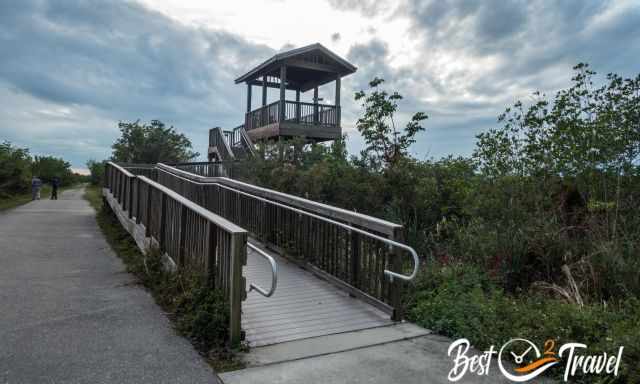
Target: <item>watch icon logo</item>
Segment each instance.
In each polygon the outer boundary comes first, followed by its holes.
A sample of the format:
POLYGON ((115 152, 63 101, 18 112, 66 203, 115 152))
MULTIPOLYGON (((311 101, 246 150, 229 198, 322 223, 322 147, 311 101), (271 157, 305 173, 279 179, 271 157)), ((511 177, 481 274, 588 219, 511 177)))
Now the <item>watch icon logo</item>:
POLYGON ((555 345, 555 340, 547 340, 544 345, 545 349, 544 354, 540 352, 537 346, 529 340, 517 338, 511 340, 502 346, 498 354, 498 362, 499 368, 505 377, 515 382, 524 382, 536 377, 551 367, 559 363, 559 359, 555 357, 554 349, 555 345), (504 365, 503 361, 508 361, 508 356, 513 357, 512 361, 517 367, 512 369, 504 365), (525 352, 516 353, 514 349, 525 352), (505 351, 509 351, 508 355, 505 351), (526 365, 522 366, 526 361, 526 365))

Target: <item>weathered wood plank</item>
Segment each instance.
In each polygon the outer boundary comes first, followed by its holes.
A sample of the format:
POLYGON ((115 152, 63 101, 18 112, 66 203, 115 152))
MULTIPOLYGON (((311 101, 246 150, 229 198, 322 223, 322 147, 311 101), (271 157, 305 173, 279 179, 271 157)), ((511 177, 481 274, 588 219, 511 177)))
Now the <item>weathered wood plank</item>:
MULTIPOLYGON (((253 346, 265 345, 304 338, 381 326, 392 324, 387 314, 353 297, 323 280, 280 257, 275 255, 278 265, 278 288, 272 298, 265 298, 252 292, 243 304, 243 317, 242 322, 248 343, 253 346)), ((249 249, 247 266, 243 270, 248 281, 265 286, 270 284, 270 273, 268 264, 249 249)))

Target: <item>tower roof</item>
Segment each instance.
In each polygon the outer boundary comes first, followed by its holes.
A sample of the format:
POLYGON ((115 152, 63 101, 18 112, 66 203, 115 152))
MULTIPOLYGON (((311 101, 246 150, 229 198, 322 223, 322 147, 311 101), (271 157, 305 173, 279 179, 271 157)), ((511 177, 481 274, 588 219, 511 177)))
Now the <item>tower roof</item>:
POLYGON ((235 80, 235 84, 245 82, 261 86, 263 76, 280 78, 280 69, 283 64, 287 66, 286 88, 305 91, 317 86, 333 81, 338 76, 342 77, 353 73, 357 70, 355 66, 320 44, 316 43, 303 47, 279 53, 249 71, 235 80))

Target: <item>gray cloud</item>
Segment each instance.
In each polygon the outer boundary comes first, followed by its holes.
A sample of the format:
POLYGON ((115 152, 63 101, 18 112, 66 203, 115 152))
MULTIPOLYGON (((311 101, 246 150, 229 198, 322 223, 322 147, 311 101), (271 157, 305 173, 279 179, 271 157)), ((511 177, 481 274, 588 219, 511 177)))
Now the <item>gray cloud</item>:
POLYGON ((327 0, 334 8, 342 10, 354 10, 360 12, 366 16, 370 17, 387 10, 391 7, 388 1, 374 0, 327 0))
MULTIPOLYGON (((160 119, 186 133, 203 153, 209 126, 233 127, 241 122, 245 98, 244 87, 233 85, 234 78, 270 56, 276 51, 221 30, 187 26, 133 2, 63 1, 26 0, 0 2, 0 113, 0 140, 8 139, 42 153, 64 156, 80 167, 89 158, 108 157, 119 120, 160 119)), ((402 0, 398 3, 379 1, 328 0, 337 10, 358 12, 373 20, 361 30, 368 31, 361 41, 353 43, 346 57, 360 69, 343 81, 343 125, 351 131, 360 111, 352 99, 354 91, 365 88, 373 76, 386 78, 385 86, 403 94, 401 119, 413 112, 425 111, 429 114, 428 131, 419 140, 415 151, 435 156, 471 153, 475 134, 494 125, 496 116, 509 104, 537 89, 550 93, 568 84, 573 64, 586 60, 598 71, 632 76, 640 71, 636 60, 640 55, 640 4, 634 3, 622 11, 615 11, 622 3, 585 0, 549 1, 422 1, 402 0), (406 20, 408 27, 407 42, 389 41, 381 32, 380 21, 406 20), (397 60, 396 48, 407 43, 416 49, 410 60, 397 60)), ((354 133, 349 148, 356 153, 362 142, 354 133)), ((333 88, 321 89, 321 96, 331 101, 333 88)), ((287 44, 280 49, 289 49, 294 46, 287 44)))
MULTIPOLYGON (((60 153, 80 167, 88 157, 105 157, 109 152, 109 147, 116 134, 117 120, 151 119, 157 118, 177 127, 193 138, 194 144, 202 146, 208 128, 215 125, 230 127, 238 124, 241 119, 242 87, 232 85, 234 77, 274 52, 269 48, 250 43, 239 37, 225 32, 185 26, 137 4, 128 2, 98 2, 88 1, 66 2, 23 1, 2 3, 0 11, 0 49, 7 53, 0 62, 0 85, 4 86, 3 98, 19 97, 26 101, 16 108, 29 107, 51 111, 65 107, 70 115, 63 124, 59 119, 45 118, 36 111, 25 110, 21 119, 0 118, 0 139, 10 138, 18 143, 33 146, 35 151, 60 153), (98 140, 90 145, 72 139, 62 147, 60 137, 69 132, 98 140), (86 122, 94 120, 100 115, 101 127, 89 126, 86 122), (38 129, 20 129, 28 123, 38 125, 38 129), (54 136, 51 129, 54 125, 60 128, 54 136)), ((206 148, 196 148, 203 153, 206 148)))
POLYGON ((363 81, 376 75, 384 77, 389 88, 398 90, 409 99, 401 106, 412 111, 427 111, 431 117, 427 124, 429 131, 420 138, 416 150, 438 156, 450 153, 471 153, 475 134, 496 125, 496 116, 508 105, 519 99, 526 98, 532 91, 540 90, 549 94, 569 84, 572 66, 580 62, 589 62, 594 70, 604 73, 614 72, 631 77, 639 72, 637 60, 640 55, 640 4, 636 3, 621 11, 615 9, 624 3, 574 0, 558 2, 546 1, 518 1, 506 2, 498 0, 476 2, 460 0, 447 1, 433 0, 416 1, 404 0, 393 10, 384 12, 381 1, 366 2, 365 6, 355 2, 341 2, 337 9, 356 11, 378 20, 403 18, 408 21, 411 39, 416 42, 416 58, 409 64, 390 67, 387 43, 381 34, 369 42, 353 44, 348 58, 359 64, 364 63, 352 84, 356 88, 363 87, 363 81))

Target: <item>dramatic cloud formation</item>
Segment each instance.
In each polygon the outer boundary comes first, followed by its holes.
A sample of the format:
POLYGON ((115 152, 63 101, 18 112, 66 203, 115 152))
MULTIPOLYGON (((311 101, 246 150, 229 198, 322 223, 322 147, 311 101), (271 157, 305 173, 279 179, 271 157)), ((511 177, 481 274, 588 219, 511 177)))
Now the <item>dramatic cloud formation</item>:
MULTIPOLYGON (((386 86, 405 95, 402 106, 404 112, 426 111, 431 117, 414 151, 421 157, 471 153, 475 134, 495 125, 496 116, 508 105, 538 89, 550 93, 568 84, 573 64, 587 61, 598 71, 633 76, 640 71, 637 60, 640 55, 640 3, 633 1, 600 2, 590 1, 401 1, 394 3, 373 0, 316 2, 303 7, 294 0, 281 0, 272 6, 292 10, 283 26, 272 25, 272 39, 265 38, 265 26, 256 21, 249 23, 232 12, 233 7, 204 1, 120 2, 22 0, 0 4, 0 102, 0 140, 9 140, 43 154, 61 155, 80 168, 88 158, 106 158, 110 153, 110 146, 116 137, 118 120, 159 119, 188 134, 200 152, 205 152, 207 128, 216 125, 232 127, 242 122, 245 87, 233 85, 233 79, 277 51, 318 41, 348 58, 360 70, 343 81, 343 125, 350 134, 350 150, 357 151, 362 141, 352 128, 360 110, 350 96, 375 76, 386 78, 386 86), (321 30, 319 20, 335 21, 321 30)), ((264 20, 266 8, 256 9, 259 15, 246 15, 252 20, 264 20)), ((331 87, 321 91, 321 96, 331 101, 331 87)), ((277 12, 267 18, 273 20, 282 15, 277 12)))
POLYGON ((391 81, 390 88, 401 90, 408 100, 407 108, 425 110, 430 114, 429 129, 417 144, 417 154, 441 156, 450 153, 468 154, 472 150, 476 134, 494 125, 498 114, 517 99, 525 99, 534 89, 550 93, 569 84, 572 66, 580 62, 589 62, 594 70, 632 76, 640 71, 637 59, 640 55, 640 3, 630 1, 608 2, 584 1, 479 1, 402 1, 393 9, 383 9, 385 1, 341 2, 335 6, 342 10, 349 9, 378 20, 405 18, 408 23, 407 36, 412 43, 403 56, 410 58, 399 65, 393 65, 392 47, 395 42, 384 40, 384 36, 377 36, 367 42, 353 45, 348 57, 361 65, 355 85, 362 88, 366 80, 377 74, 391 81))
POLYGON ((255 64, 275 52, 268 47, 254 45, 239 37, 224 32, 185 26, 134 3, 21 1, 5 2, 0 13, 0 47, 5 54, 0 62, 0 96, 3 102, 0 117, 0 137, 31 148, 35 153, 49 153, 69 159, 77 166, 82 166, 88 158, 106 158, 110 153, 109 147, 118 135, 117 124, 119 120, 158 119, 179 127, 197 144, 205 143, 208 128, 214 125, 233 126, 241 122, 242 88, 232 86, 234 78, 249 64, 255 64))

